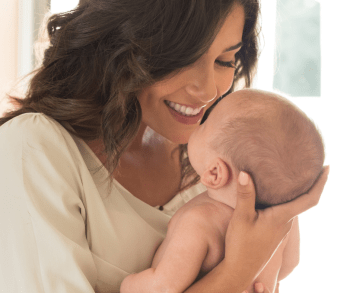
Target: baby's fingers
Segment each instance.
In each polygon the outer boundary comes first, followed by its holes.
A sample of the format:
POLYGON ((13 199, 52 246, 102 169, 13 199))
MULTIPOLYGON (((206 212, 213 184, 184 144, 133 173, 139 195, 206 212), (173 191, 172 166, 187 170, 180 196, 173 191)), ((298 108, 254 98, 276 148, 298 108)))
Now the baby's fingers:
POLYGON ((329 172, 329 166, 325 166, 323 172, 308 193, 302 195, 295 199, 290 202, 274 207, 276 213, 277 218, 282 219, 286 222, 289 222, 293 218, 305 211, 317 205, 327 180, 329 172))

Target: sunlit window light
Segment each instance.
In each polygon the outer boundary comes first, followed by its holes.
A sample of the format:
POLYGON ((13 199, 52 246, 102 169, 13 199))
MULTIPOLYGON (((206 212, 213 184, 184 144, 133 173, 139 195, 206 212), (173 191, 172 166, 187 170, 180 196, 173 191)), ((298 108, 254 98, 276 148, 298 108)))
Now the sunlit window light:
POLYGON ((70 10, 74 8, 78 5, 79 1, 80 0, 51 0, 51 11, 53 14, 58 13, 64 12, 70 10))

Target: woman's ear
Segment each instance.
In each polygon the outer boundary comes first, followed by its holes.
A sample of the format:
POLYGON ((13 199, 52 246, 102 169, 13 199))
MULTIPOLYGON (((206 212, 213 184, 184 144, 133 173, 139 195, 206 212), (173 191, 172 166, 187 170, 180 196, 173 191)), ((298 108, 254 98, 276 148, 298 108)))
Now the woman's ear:
POLYGON ((203 173, 201 177, 201 182, 207 187, 213 189, 218 189, 226 185, 228 182, 230 175, 229 167, 223 160, 218 157, 213 160, 209 166, 203 173))

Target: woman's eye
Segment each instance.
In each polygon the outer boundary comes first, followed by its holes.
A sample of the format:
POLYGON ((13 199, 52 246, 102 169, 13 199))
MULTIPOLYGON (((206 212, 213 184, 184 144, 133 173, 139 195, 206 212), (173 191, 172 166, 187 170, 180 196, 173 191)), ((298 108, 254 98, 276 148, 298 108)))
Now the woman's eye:
POLYGON ((219 65, 225 67, 231 68, 235 68, 235 62, 233 61, 224 61, 216 60, 215 62, 219 65))

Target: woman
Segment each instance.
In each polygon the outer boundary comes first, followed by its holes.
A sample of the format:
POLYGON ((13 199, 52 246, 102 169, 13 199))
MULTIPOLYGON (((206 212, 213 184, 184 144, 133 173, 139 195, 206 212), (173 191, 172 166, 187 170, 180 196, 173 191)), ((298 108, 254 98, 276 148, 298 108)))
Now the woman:
MULTIPOLYGON (((72 12, 51 16, 47 26, 51 45, 46 51, 42 66, 35 72, 24 100, 15 99, 21 106, 0 120, 1 199, 0 206, 3 219, 0 229, 5 236, 0 238, 2 250, 0 265, 3 287, 8 292, 18 292, 23 288, 27 292, 118 292, 121 282, 126 275, 149 267, 155 250, 164 238, 167 224, 172 214, 183 204, 204 190, 187 159, 186 144, 190 135, 203 118, 204 113, 221 97, 232 90, 235 83, 243 79, 249 88, 257 56, 257 21, 259 6, 258 0, 231 0, 209 1, 181 0, 154 1, 130 0, 85 0, 72 12)), ((261 270, 290 228, 294 217, 317 203, 326 180, 326 172, 309 193, 287 204, 256 212, 254 186, 247 173, 242 172, 237 207, 226 236, 226 258, 211 272, 187 289, 186 292, 242 292, 261 270)))

